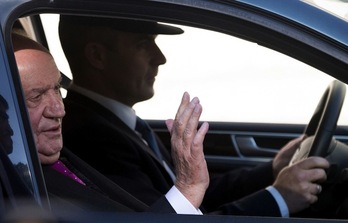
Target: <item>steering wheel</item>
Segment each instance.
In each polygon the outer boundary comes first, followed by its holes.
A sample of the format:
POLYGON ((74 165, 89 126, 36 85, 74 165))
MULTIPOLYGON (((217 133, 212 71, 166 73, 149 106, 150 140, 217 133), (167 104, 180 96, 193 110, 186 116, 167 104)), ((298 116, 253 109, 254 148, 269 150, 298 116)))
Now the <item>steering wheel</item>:
POLYGON ((335 80, 331 82, 325 91, 309 123, 306 128, 305 133, 308 137, 302 143, 299 149, 295 153, 290 162, 290 165, 298 161, 306 158, 310 156, 318 156, 325 157, 329 154, 330 150, 330 146, 337 123, 344 100, 346 91, 346 86, 341 81, 335 80))
POLYGON ((338 205, 336 202, 341 202, 340 198, 333 202, 333 191, 337 191, 336 188, 337 183, 342 181, 342 170, 348 168, 348 164, 346 160, 348 156, 348 146, 334 139, 333 136, 344 100, 346 91, 345 83, 335 80, 330 83, 319 102, 313 115, 304 132, 308 137, 303 141, 293 156, 290 165, 295 163, 310 156, 318 156, 326 158, 329 162, 331 171, 327 172, 328 176, 327 180, 323 186, 323 190, 320 195, 320 199, 307 210, 302 213, 301 217, 308 215, 311 217, 326 216, 326 214, 331 215, 335 212, 338 205))

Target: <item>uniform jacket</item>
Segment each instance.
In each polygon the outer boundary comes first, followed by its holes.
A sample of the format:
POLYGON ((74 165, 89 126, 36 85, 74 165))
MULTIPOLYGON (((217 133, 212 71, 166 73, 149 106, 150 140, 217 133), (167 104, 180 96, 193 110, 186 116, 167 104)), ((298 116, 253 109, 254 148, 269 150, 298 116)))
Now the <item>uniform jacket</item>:
MULTIPOLYGON (((163 167, 161 161, 157 159, 152 151, 141 139, 138 135, 111 112, 96 102, 80 94, 73 91, 68 91, 68 94, 64 101, 66 110, 66 115, 63 121, 63 135, 65 145, 81 158, 143 202, 150 205, 157 201, 173 186, 173 182, 163 167)), ((206 193, 203 205, 206 211, 210 212, 218 210, 226 213, 241 214, 245 213, 244 207, 253 209, 259 206, 263 210, 265 205, 264 201, 270 201, 269 210, 278 210, 269 214, 276 217, 280 214, 273 197, 266 191, 262 189, 271 184, 273 180, 272 165, 269 163, 256 168, 236 170, 229 172, 222 176, 211 179, 209 188, 206 193), (255 199, 260 199, 262 194, 262 205, 249 203, 255 199), (239 199, 256 191, 257 195, 234 202, 239 199), (230 204, 220 209, 217 208, 226 203, 230 204)), ((168 164, 171 164, 170 151, 158 140, 161 151, 168 164)), ((256 215, 260 215, 256 209, 251 211, 255 211, 256 215)))

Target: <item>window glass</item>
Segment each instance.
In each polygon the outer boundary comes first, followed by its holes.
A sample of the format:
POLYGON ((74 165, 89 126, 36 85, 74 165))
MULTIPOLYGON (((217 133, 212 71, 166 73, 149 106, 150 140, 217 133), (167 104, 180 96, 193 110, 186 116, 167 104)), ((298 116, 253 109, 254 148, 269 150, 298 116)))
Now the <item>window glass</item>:
MULTIPOLYGON (((199 96, 204 109, 202 119, 209 121, 247 122, 284 123, 294 123, 307 124, 327 86, 334 78, 297 60, 253 43, 223 34, 205 30, 183 27, 185 33, 179 36, 170 36, 160 35, 157 39, 157 43, 167 58, 167 63, 160 68, 155 85, 155 96, 150 100, 136 105, 136 111, 143 117, 151 119, 166 119, 174 116, 182 93, 187 90, 192 96, 199 96)), ((340 124, 347 124, 348 120, 341 115, 340 124)))
MULTIPOLYGON (((14 167, 14 168, 22 179, 28 189, 33 190, 33 181, 31 173, 29 168, 27 156, 26 151, 24 144, 24 140, 20 130, 20 124, 18 118, 20 115, 16 107, 12 97, 12 93, 10 87, 10 83, 7 77, 7 73, 6 66, 2 57, 0 57, 0 124, 0 149, 2 149, 1 154, 4 152, 7 154, 14 167)), ((7 173, 12 173, 8 168, 12 169, 12 167, 8 166, 7 163, 8 158, 3 156, 2 156, 1 161, 5 168, 7 173)), ((10 175, 7 177, 16 177, 16 176, 8 174, 10 175)), ((6 54, 0 54, 1 56, 6 54)), ((18 188, 18 185, 15 186, 18 188)))
MULTIPOLYGON (((155 96, 150 100, 136 104, 134 107, 138 115, 146 119, 165 119, 174 117, 182 95, 185 90, 192 96, 198 96, 203 106, 202 120, 211 121, 238 122, 284 123, 307 124, 321 97, 329 83, 333 80, 331 76, 290 57, 250 42, 220 33, 195 28, 180 26, 186 32, 181 35, 159 35, 155 40, 167 59, 167 63, 161 66, 155 82, 155 96)), ((71 77, 70 71, 59 43, 57 28, 59 15, 41 15, 46 33, 50 49, 59 67, 67 76, 71 77)), ((341 115, 339 124, 348 124, 348 118, 341 115)), ((345 114, 347 104, 345 104, 341 114, 345 114)))

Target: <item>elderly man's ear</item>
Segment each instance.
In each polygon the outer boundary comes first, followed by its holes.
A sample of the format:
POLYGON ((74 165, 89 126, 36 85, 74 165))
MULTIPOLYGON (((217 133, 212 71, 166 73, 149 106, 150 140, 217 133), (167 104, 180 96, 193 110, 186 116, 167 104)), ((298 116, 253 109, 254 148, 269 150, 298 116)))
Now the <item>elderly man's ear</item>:
POLYGON ((93 42, 86 44, 84 53, 86 58, 90 65, 96 69, 101 70, 103 70, 106 62, 107 56, 106 58, 107 49, 103 44, 94 42, 93 42))

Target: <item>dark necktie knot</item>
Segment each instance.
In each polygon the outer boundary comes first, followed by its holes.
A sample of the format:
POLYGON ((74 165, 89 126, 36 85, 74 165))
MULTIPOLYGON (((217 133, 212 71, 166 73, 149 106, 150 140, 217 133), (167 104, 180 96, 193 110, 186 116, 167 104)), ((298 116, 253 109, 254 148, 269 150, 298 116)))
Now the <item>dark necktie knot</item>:
POLYGON ((146 123, 147 122, 141 119, 142 118, 137 117, 136 122, 136 129, 135 127, 136 131, 137 131, 143 135, 149 134, 150 131, 151 133, 151 129, 150 126, 146 123))

